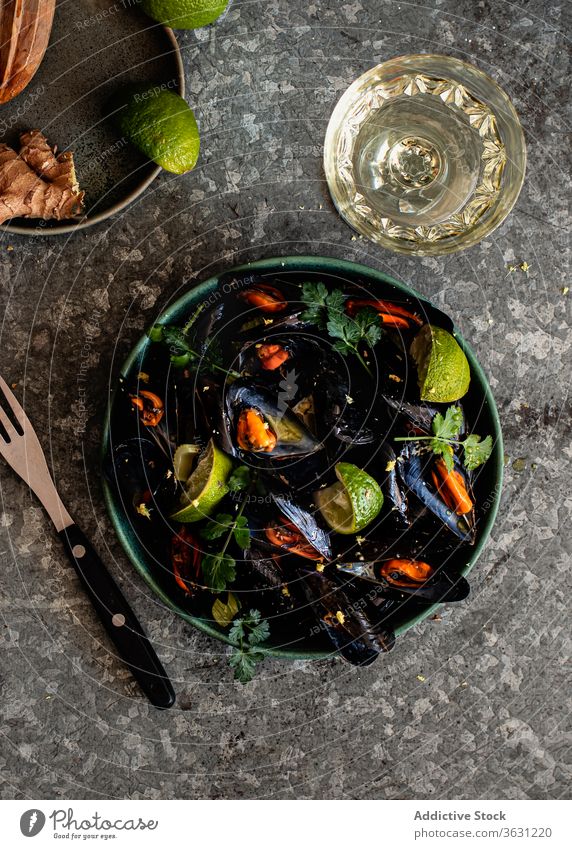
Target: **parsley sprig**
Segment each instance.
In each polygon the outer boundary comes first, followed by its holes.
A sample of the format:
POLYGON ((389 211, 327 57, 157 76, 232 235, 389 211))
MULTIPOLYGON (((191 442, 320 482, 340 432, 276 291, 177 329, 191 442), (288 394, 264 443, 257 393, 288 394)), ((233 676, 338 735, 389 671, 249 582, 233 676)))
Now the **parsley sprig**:
MULTIPOLYGON (((243 513, 246 503, 244 498, 237 512, 234 516, 228 513, 218 513, 208 520, 207 524, 200 531, 201 538, 211 542, 225 537, 220 550, 206 554, 202 561, 202 569, 205 582, 213 592, 221 592, 226 590, 228 585, 236 579, 236 559, 226 551, 233 540, 240 549, 244 550, 250 548, 250 534, 247 520, 243 513)), ((239 492, 250 488, 252 481, 249 467, 241 466, 234 470, 229 480, 228 486, 232 491, 239 492)))
POLYGON ((199 305, 183 327, 171 325, 153 325, 147 333, 151 341, 163 343, 169 350, 171 363, 176 367, 194 366, 201 371, 218 371, 235 378, 240 376, 237 372, 224 368, 221 363, 222 358, 219 343, 215 340, 210 340, 208 346, 202 353, 197 349, 201 347, 194 337, 194 325, 203 308, 203 303, 199 305))
POLYGON ((405 442, 410 441, 428 441, 430 450, 436 455, 442 457, 449 472, 454 471, 454 448, 463 448, 463 465, 468 470, 473 470, 487 461, 492 453, 493 441, 490 435, 481 440, 480 436, 476 434, 470 434, 463 440, 458 439, 463 422, 463 414, 461 408, 451 405, 446 411, 444 417, 440 412, 435 415, 431 423, 432 436, 395 437, 395 441, 405 442))
POLYGON ((270 629, 267 621, 262 619, 259 611, 251 609, 248 615, 234 621, 228 636, 235 645, 229 660, 230 665, 234 670, 235 679, 244 685, 253 679, 257 664, 261 662, 266 655, 256 648, 268 639, 270 633, 270 629))
POLYGON ((345 313, 345 303, 346 297, 340 289, 329 290, 323 283, 305 282, 302 286, 302 301, 307 307, 300 318, 316 325, 327 332, 334 340, 333 348, 342 354, 354 354, 371 377, 370 367, 359 350, 360 343, 372 348, 380 341, 383 333, 376 310, 365 308, 358 311, 353 318, 345 313))

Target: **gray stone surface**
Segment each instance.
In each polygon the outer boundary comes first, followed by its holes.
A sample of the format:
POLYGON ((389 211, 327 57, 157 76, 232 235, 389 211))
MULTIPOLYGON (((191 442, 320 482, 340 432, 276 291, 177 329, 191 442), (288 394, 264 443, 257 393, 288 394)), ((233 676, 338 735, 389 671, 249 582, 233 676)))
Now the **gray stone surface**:
POLYGON ((469 798, 560 798, 570 786, 566 664, 570 655, 570 465, 572 453, 569 387, 571 360, 569 273, 569 44, 562 34, 570 30, 569 3, 453 0, 415 2, 235 0, 224 21, 202 32, 182 34, 189 100, 196 109, 203 136, 201 162, 194 172, 179 179, 164 173, 138 203, 108 225, 65 239, 0 238, 1 326, 0 372, 17 386, 47 448, 57 483, 75 516, 90 534, 148 628, 177 686, 178 707, 162 715, 147 706, 109 648, 41 509, 9 471, 1 468, 1 768, 3 797, 469 798), (503 419, 508 463, 501 512, 490 543, 474 575, 472 599, 408 633, 388 658, 362 671, 336 662, 266 663, 251 686, 233 684, 221 646, 189 628, 158 603, 130 567, 111 531, 100 489, 97 453, 111 372, 172 293, 228 265, 274 254, 325 254, 358 260, 404 279, 452 312, 490 374, 503 419), (401 53, 439 51, 475 62, 507 88, 522 118, 529 148, 529 173, 516 209, 495 235, 469 251, 440 259, 407 259, 356 239, 331 207, 321 168, 322 141, 331 108, 348 83, 373 64, 401 53), (530 272, 506 270, 524 260, 530 272))

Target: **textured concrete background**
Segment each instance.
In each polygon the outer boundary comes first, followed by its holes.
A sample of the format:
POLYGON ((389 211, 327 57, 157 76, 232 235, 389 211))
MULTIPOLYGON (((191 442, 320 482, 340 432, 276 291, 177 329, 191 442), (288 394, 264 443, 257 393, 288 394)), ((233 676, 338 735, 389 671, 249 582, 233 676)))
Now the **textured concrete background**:
POLYGON ((104 556, 152 636, 177 686, 178 707, 162 715, 148 706, 110 650, 42 511, 8 469, 1 467, 1 765, 3 798, 54 797, 559 798, 570 785, 565 663, 570 656, 570 484, 571 440, 569 251, 569 59, 570 5, 551 2, 323 0, 235 0, 225 19, 204 32, 182 34, 189 100, 196 110, 204 139, 200 163, 193 173, 177 179, 165 174, 120 219, 68 239, 4 237, 0 240, 1 328, 0 372, 16 386, 45 443, 61 494, 104 556), (113 356, 118 363, 173 292, 231 264, 273 254, 322 253, 364 262, 403 279, 449 310, 474 346, 490 376, 503 419, 508 461, 502 509, 490 543, 473 577, 472 601, 444 611, 442 622, 428 622, 401 638, 390 657, 362 671, 334 662, 265 663, 257 679, 246 687, 233 683, 221 646, 190 629, 151 597, 116 543, 103 505, 98 470, 98 447, 113 356), (330 206, 321 166, 322 140, 332 107, 348 83, 369 67, 396 54, 437 51, 473 61, 499 81, 513 98, 525 128, 530 156, 527 180, 515 211, 494 236, 467 252, 440 259, 407 259, 356 239, 330 206), (530 273, 506 269, 523 261, 530 263, 530 273))

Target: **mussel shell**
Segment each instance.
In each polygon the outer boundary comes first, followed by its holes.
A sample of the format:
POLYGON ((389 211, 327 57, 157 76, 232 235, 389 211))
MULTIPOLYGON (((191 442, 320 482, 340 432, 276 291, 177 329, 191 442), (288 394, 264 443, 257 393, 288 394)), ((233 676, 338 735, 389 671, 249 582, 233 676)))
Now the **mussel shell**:
POLYGON ((396 528, 405 530, 411 526, 411 520, 406 490, 397 472, 397 456, 391 445, 385 443, 380 447, 376 461, 380 469, 380 473, 376 475, 372 469, 372 474, 380 484, 384 497, 384 510, 396 528))
POLYGON ((367 404, 363 399, 365 394, 358 382, 353 382, 348 374, 342 375, 332 369, 324 369, 316 379, 314 394, 316 401, 316 417, 320 425, 323 439, 330 435, 347 445, 353 446, 370 444, 379 441, 384 429, 384 420, 377 412, 371 403, 367 404))
POLYGON ((264 460, 271 460, 303 457, 321 449, 322 445, 310 432, 299 418, 292 411, 287 404, 287 400, 281 402, 280 397, 276 398, 265 387, 241 377, 226 387, 224 403, 225 415, 233 454, 251 461, 255 458, 260 459, 260 453, 242 450, 236 441, 236 431, 238 418, 243 410, 254 409, 268 422, 277 439, 276 445, 272 451, 265 455, 264 460))
POLYGON ((368 617, 367 603, 356 597, 351 596, 334 581, 325 575, 316 573, 309 573, 305 576, 303 584, 307 599, 312 606, 321 628, 327 636, 338 653, 351 664, 361 666, 368 665, 377 659, 380 653, 390 651, 395 642, 395 636, 391 630, 379 623, 372 623, 368 617))
POLYGON ((291 521, 314 548, 321 554, 323 558, 328 559, 332 556, 332 551, 329 533, 320 527, 316 520, 315 516, 308 510, 296 503, 289 495, 281 494, 272 494, 272 498, 279 511, 291 521))
MULTIPOLYGON (((393 411, 397 420, 397 431, 404 434, 415 430, 421 430, 426 434, 430 434, 433 420, 438 413, 444 414, 447 405, 436 406, 422 401, 409 401, 404 396, 396 397, 382 393, 380 397, 383 403, 393 411)), ((462 414, 462 422, 459 433, 460 437, 464 436, 466 428, 464 410, 459 401, 454 404, 459 408, 462 414)))
POLYGON ((397 577, 393 581, 391 576, 380 575, 380 571, 383 561, 373 562, 359 562, 337 564, 337 570, 345 575, 356 577, 374 584, 379 587, 380 595, 390 599, 402 599, 406 597, 414 597, 419 603, 428 604, 462 601, 468 596, 470 589, 468 581, 457 572, 446 565, 442 565, 434 570, 429 578, 421 583, 412 582, 408 585, 397 577))
POLYGON ((398 457, 397 468, 400 476, 404 484, 441 523, 461 540, 466 543, 473 544, 475 537, 475 528, 471 517, 459 516, 449 508, 438 494, 430 480, 430 470, 434 455, 428 453, 420 454, 419 449, 414 443, 406 443, 398 457))

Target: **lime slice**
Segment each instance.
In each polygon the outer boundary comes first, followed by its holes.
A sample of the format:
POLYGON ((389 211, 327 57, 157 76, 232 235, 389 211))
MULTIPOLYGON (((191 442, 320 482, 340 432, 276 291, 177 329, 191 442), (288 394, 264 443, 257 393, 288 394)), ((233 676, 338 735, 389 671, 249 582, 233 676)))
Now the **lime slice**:
POLYGON ((148 157, 168 171, 178 174, 185 173, 194 167, 198 158, 200 146, 199 130, 193 112, 184 99, 175 93, 157 86, 152 88, 138 87, 117 95, 113 102, 114 115, 124 136, 148 157))
POLYGON ((315 493, 314 498, 319 509, 328 525, 335 531, 342 534, 352 534, 361 531, 377 517, 383 505, 383 494, 378 484, 370 475, 353 464, 347 463, 338 463, 335 468, 338 482, 327 488, 315 493))
POLYGON ((172 515, 171 519, 178 522, 187 523, 199 521, 212 513, 217 504, 228 492, 227 481, 230 475, 233 464, 229 457, 216 447, 211 439, 195 470, 187 481, 186 490, 181 499, 182 508, 172 515))
POLYGON ((444 329, 430 325, 424 325, 412 342, 410 352, 416 363, 421 400, 438 403, 447 403, 455 401, 464 396, 468 390, 470 382, 470 367, 465 354, 453 336, 444 329))
POLYGON ((230 0, 143 0, 142 7, 149 16, 163 24, 176 29, 192 29, 204 26, 213 22, 224 12, 230 0))
POLYGON ((192 472, 201 450, 201 446, 194 444, 180 444, 177 448, 173 457, 173 468, 176 479, 183 482, 187 481, 192 472))

